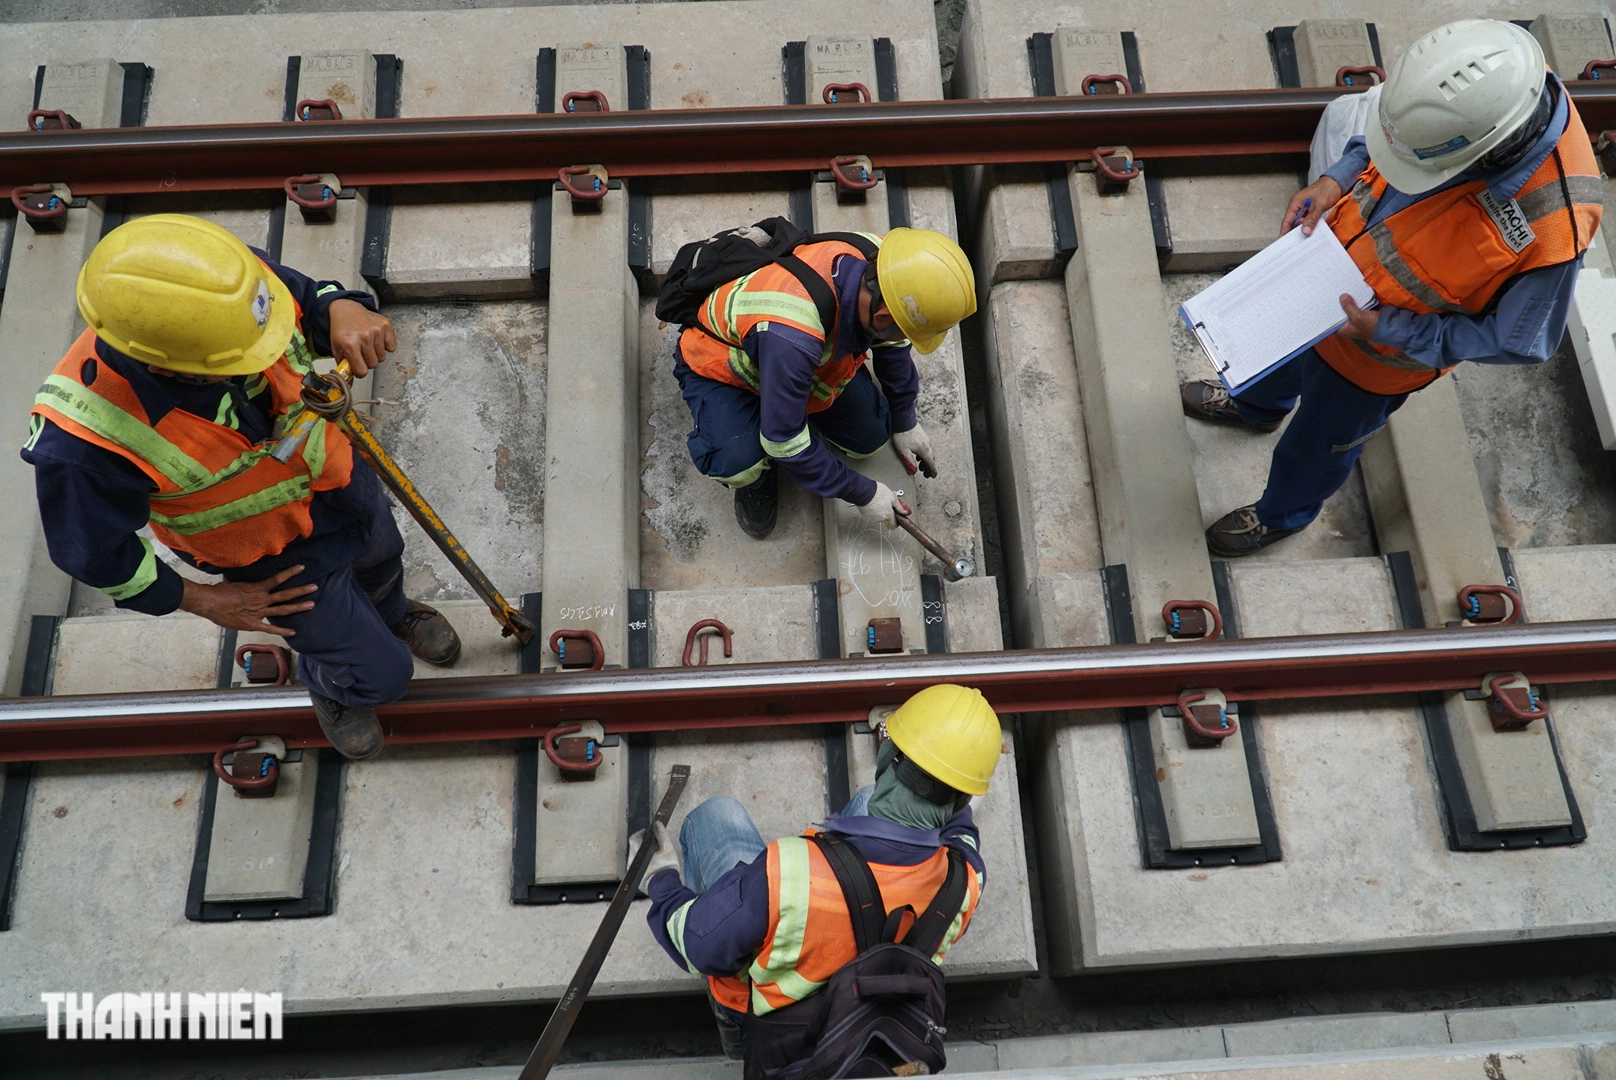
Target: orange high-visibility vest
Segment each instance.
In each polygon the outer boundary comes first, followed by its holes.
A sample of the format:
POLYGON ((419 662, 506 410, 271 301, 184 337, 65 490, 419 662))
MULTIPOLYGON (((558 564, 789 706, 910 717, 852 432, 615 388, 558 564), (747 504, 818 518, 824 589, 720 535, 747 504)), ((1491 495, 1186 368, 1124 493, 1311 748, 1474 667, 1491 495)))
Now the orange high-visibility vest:
MULTIPOLYGON (((698 311, 698 321, 705 330, 687 326, 680 338, 680 353, 691 370, 707 378, 760 392, 760 377, 752 360, 742 347, 745 336, 761 323, 779 323, 799 330, 823 342, 821 361, 813 376, 807 408, 808 414, 828 409, 851 380, 869 353, 832 355, 836 327, 824 327, 809 292, 789 270, 775 262, 716 289, 698 311)), ((857 247, 838 241, 825 241, 798 246, 793 253, 836 290, 831 272, 835 258, 844 254, 864 259, 857 247)), ((866 233, 879 246, 880 238, 866 233)))
MULTIPOLYGON (((716 1000, 734 1010, 761 1016, 810 996, 858 954, 852 920, 840 883, 818 845, 803 836, 778 839, 766 848, 770 909, 768 931, 751 967, 731 978, 709 977, 709 985, 716 1000)), ((909 906, 920 913, 932 902, 948 874, 948 848, 940 847, 930 858, 913 866, 894 866, 869 862, 887 911, 909 906)), ((973 870, 967 874, 966 894, 957 916, 932 959, 939 964, 967 928, 981 894, 981 876, 973 870)), ((900 941, 915 919, 906 915, 897 933, 900 941)))
MULTIPOLYGON (((1601 224, 1603 187, 1588 135, 1570 99, 1566 128, 1553 151, 1511 201, 1499 203, 1482 180, 1463 183, 1425 198, 1370 226, 1365 225, 1389 185, 1372 164, 1325 218, 1383 304, 1421 313, 1486 313, 1505 282, 1521 273, 1574 260, 1584 252, 1601 224)), ((1314 346, 1323 360, 1350 382, 1373 393, 1395 395, 1421 389, 1452 368, 1435 370, 1388 346, 1346 338, 1336 334, 1314 346)))
MULTIPOLYGON (((353 458, 348 438, 326 420, 317 423, 299 452, 285 466, 271 457, 277 439, 254 444, 235 429, 175 407, 153 425, 129 382, 96 356, 94 331, 84 331, 39 390, 32 414, 47 418, 69 433, 118 454, 138 467, 154 482, 149 521, 162 544, 219 568, 241 567, 280 552, 293 540, 313 532, 309 506, 314 492, 343 488, 350 480, 353 458)), ((302 413, 301 380, 314 361, 299 329, 281 358, 259 375, 247 377, 248 396, 268 392, 277 437, 302 413)))

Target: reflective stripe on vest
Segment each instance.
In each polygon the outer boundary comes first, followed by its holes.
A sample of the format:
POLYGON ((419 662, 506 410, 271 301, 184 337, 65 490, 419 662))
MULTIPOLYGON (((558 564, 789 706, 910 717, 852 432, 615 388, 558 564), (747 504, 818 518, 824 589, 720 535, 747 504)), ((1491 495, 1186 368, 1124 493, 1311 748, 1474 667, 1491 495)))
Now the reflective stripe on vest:
MULTIPOLYGON (((1367 226, 1389 185, 1371 164, 1326 218, 1383 304, 1423 314, 1484 314, 1491 309, 1502 286, 1519 273, 1572 261, 1583 253, 1600 226, 1603 188, 1586 130, 1569 100, 1567 126, 1550 154, 1508 203, 1496 201, 1484 181, 1472 181, 1439 191, 1367 226)), ((1347 380, 1372 393, 1395 395, 1420 389, 1451 369, 1436 370, 1388 346, 1332 335, 1314 346, 1321 357, 1347 380)))
MULTIPOLYGON (((680 350, 686 364, 699 375, 760 393, 760 376, 753 361, 742 346, 748 334, 776 322, 787 325, 823 342, 820 362, 812 377, 807 411, 813 413, 829 407, 849 383, 868 353, 833 356, 836 329, 824 327, 810 295, 793 273, 778 264, 771 264, 714 290, 698 312, 698 321, 706 331, 692 326, 681 335, 680 350)), ((827 282, 835 293, 833 270, 835 259, 845 254, 863 260, 860 250, 842 242, 828 241, 801 246, 793 253, 827 282)), ((879 247, 882 239, 874 234, 861 233, 879 247)))
MULTIPOLYGON (((81 381, 86 364, 97 358, 93 331, 84 332, 37 393, 33 414, 49 418, 69 433, 120 455, 142 469, 154 484, 149 517, 155 534, 164 544, 220 568, 244 566, 285 549, 286 544, 313 531, 307 507, 314 492, 344 487, 351 476, 352 452, 345 436, 325 422, 316 425, 299 453, 285 466, 273 460, 274 440, 251 446, 238 430, 175 408, 153 425, 129 383, 109 365, 100 362, 89 387, 81 381)), ((311 369, 314 358, 300 332, 296 333, 284 356, 262 374, 257 392, 271 391, 269 406, 279 434, 304 410, 299 398, 301 375, 311 369)), ((134 596, 139 575, 118 590, 134 596)))
MULTIPOLYGON (((818 847, 805 837, 787 837, 770 844, 766 852, 770 902, 769 930, 745 979, 709 980, 721 1002, 749 981, 751 1012, 760 1016, 806 998, 824 986, 834 973, 857 956, 856 940, 840 884, 818 847)), ((932 901, 947 875, 948 853, 941 847, 929 859, 910 867, 869 863, 888 911, 907 905, 920 912, 932 901)), ((932 959, 939 964, 966 929, 981 893, 981 875, 970 873, 961 908, 932 959)))

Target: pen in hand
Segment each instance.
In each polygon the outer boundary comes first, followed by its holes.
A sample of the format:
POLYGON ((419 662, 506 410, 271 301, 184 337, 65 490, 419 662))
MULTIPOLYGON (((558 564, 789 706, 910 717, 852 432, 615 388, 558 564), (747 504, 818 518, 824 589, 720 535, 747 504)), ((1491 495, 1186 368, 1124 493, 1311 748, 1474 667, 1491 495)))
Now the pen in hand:
MULTIPOLYGON (((1304 203, 1297 213, 1295 218, 1290 225, 1292 229, 1303 222, 1314 201, 1310 198, 1305 199, 1304 203)), ((1304 229, 1304 235, 1310 235, 1310 230, 1304 229)))

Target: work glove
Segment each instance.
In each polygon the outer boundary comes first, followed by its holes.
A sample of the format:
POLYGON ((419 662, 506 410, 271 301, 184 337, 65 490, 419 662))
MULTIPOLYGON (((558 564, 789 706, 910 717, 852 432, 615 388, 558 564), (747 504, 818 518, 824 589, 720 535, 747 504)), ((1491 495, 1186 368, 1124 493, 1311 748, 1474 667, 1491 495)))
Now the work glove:
POLYGON ((918 471, 922 471, 927 478, 937 478, 938 472, 929 437, 923 427, 918 424, 903 432, 895 432, 892 436, 892 443, 907 471, 912 475, 917 472, 917 459, 919 464, 918 471))
POLYGON ((867 519, 878 522, 889 528, 895 528, 897 524, 896 515, 900 513, 907 516, 911 513, 910 508, 901 501, 892 489, 877 481, 875 494, 870 501, 858 507, 860 514, 867 519))
MULTIPOLYGON (((672 870, 682 875, 682 868, 677 844, 668 834, 666 826, 660 822, 653 822, 651 826, 651 842, 656 846, 641 882, 640 895, 648 895, 646 886, 656 874, 664 870, 672 870)), ((645 830, 640 830, 631 835, 629 842, 630 857, 638 851, 641 841, 645 836, 645 830)))

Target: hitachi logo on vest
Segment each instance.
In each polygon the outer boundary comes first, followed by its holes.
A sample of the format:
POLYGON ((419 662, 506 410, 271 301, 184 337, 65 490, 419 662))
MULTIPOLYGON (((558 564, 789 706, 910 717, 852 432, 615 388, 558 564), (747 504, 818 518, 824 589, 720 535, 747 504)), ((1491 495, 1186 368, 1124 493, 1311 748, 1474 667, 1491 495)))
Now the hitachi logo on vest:
POLYGON ((97 1000, 90 992, 42 992, 40 997, 46 1011, 46 1039, 279 1039, 283 1038, 282 993, 265 994, 239 990, 235 992, 193 993, 164 992, 112 993, 97 1000))
POLYGON ((1499 201, 1489 189, 1484 187, 1477 194, 1478 200, 1489 215, 1505 243, 1517 254, 1536 239, 1535 234, 1516 200, 1499 201))

